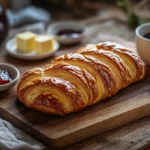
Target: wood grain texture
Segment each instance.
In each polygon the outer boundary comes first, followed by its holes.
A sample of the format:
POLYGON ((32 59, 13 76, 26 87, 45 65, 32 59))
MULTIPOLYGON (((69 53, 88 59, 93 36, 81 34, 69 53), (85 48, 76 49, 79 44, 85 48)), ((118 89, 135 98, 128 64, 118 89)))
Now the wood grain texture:
MULTIPOLYGON (((150 150, 150 116, 144 118, 124 126, 118 128, 111 131, 111 132, 109 131, 100 135, 93 137, 77 143, 67 147, 64 149, 62 150, 150 150)), ((49 148, 48 150, 50 150, 49 148)))
MULTIPOLYGON (((137 83, 133 84, 127 88, 122 90, 118 94, 111 98, 84 109, 84 110, 69 115, 64 117, 53 116, 47 115, 28 109, 22 104, 17 100, 16 93, 16 87, 8 91, 0 92, 0 116, 9 121, 18 127, 42 141, 46 144, 51 146, 58 147, 64 146, 87 138, 109 130, 123 125, 150 114, 150 81, 148 77, 137 83)), ((50 58, 43 61, 33 62, 35 63, 29 61, 25 63, 17 59, 12 58, 4 53, 4 57, 0 58, 0 62, 11 62, 19 68, 22 73, 26 70, 35 66, 42 66, 50 61, 50 58)), ((134 48, 134 44, 113 36, 107 35, 99 38, 101 42, 102 41, 113 39, 113 41, 117 42, 125 46, 134 48)), ((60 55, 60 53, 65 53, 70 50, 60 51, 55 55, 60 55)), ((74 47, 72 51, 75 49, 74 47)))

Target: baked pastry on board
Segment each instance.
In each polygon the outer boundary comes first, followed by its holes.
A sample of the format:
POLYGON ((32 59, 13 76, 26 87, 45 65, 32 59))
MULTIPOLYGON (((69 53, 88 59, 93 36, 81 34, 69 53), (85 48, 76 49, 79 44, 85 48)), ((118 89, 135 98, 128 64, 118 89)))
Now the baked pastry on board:
POLYGON ((35 68, 28 71, 23 74, 18 85, 17 93, 20 101, 26 106, 48 114, 65 115, 82 109, 87 106, 97 103, 97 102, 112 96, 120 90, 126 87, 130 84, 139 80, 143 78, 145 74, 145 68, 144 64, 140 58, 135 53, 124 47, 118 44, 110 42, 106 42, 93 45, 88 45, 79 49, 74 53, 72 53, 60 56, 55 59, 49 64, 41 68, 35 68))

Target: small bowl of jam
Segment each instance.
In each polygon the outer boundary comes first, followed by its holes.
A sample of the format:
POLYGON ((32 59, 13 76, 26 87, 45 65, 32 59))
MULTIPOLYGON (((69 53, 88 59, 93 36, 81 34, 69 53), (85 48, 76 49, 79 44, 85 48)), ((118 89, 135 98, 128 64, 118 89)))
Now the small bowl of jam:
POLYGON ((136 43, 137 51, 142 60, 148 65, 150 65, 150 23, 147 23, 143 24, 137 27, 136 30, 136 43))
POLYGON ((57 40, 62 44, 68 45, 77 43, 81 42, 84 38, 86 29, 86 26, 82 24, 76 22, 70 21, 67 21, 63 22, 58 22, 53 24, 49 27, 48 28, 48 34, 49 34, 53 35, 56 40, 57 40))
POLYGON ((15 67, 11 65, 3 63, 0 63, 0 91, 3 91, 13 87, 17 82, 19 78, 20 74, 18 69, 15 67))

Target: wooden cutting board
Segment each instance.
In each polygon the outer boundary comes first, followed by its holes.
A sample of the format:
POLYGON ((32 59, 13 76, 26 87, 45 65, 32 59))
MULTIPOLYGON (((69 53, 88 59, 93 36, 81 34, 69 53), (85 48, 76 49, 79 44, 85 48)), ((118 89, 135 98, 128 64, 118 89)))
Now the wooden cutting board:
MULTIPOLYGON (((27 108, 17 100, 16 91, 16 87, 8 91, 0 92, 0 116, 5 119, 9 121, 16 126, 31 135, 40 140, 46 144, 53 147, 62 147, 76 142, 90 137, 121 126, 148 115, 150 114, 150 78, 147 76, 141 81, 131 85, 117 93, 114 97, 108 99, 86 108, 78 112, 62 117, 58 116, 54 116, 43 114, 27 108)), ((50 62, 50 58, 43 61, 32 61, 24 62, 20 60, 14 58, 10 56, 3 52, 0 58, 0 62, 5 62, 13 64, 19 68, 21 73, 30 68, 37 66, 41 66, 50 62)), ((103 36, 98 40, 102 41, 106 40, 113 41, 120 43, 135 50, 135 45, 132 43, 113 36, 103 36)), ((56 55, 72 51, 76 48, 75 47, 70 50, 63 50, 59 51, 56 55)))

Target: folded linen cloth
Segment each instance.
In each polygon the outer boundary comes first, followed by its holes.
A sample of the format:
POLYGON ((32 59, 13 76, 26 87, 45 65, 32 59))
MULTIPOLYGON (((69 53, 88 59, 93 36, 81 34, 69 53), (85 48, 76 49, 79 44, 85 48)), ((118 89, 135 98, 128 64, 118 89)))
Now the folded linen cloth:
POLYGON ((45 146, 41 143, 31 137, 22 131, 17 128, 13 126, 8 122, 0 118, 0 150, 44 150, 45 148, 45 146))

